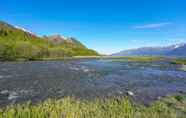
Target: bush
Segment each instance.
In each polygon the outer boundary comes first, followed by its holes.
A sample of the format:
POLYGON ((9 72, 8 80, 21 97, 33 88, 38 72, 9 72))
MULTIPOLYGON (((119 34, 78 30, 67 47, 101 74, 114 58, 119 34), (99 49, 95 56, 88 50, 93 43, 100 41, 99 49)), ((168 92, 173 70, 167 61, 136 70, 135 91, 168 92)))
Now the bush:
POLYGON ((15 60, 16 56, 16 54, 14 46, 11 42, 6 42, 6 43, 1 41, 0 44, 0 59, 3 60, 15 60))
POLYGON ((20 42, 16 42, 15 49, 16 53, 16 57, 21 58, 31 58, 32 56, 32 44, 28 42, 22 42, 18 41, 20 42))
POLYGON ((69 51, 59 47, 55 48, 50 48, 49 51, 49 57, 55 58, 68 56, 72 56, 72 52, 69 51))

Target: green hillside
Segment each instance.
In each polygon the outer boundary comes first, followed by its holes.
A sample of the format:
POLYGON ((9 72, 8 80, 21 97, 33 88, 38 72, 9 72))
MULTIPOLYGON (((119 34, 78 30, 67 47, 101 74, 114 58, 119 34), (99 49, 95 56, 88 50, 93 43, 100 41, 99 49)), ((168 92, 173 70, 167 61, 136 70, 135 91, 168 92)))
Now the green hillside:
POLYGON ((64 41, 62 42, 64 43, 55 44, 45 38, 42 38, 35 35, 22 29, 16 28, 15 27, 4 22, 0 22, 0 60, 13 60, 22 59, 31 60, 45 58, 59 58, 77 56, 94 56, 99 54, 93 50, 91 50, 87 48, 77 40, 74 38, 70 38, 64 41))

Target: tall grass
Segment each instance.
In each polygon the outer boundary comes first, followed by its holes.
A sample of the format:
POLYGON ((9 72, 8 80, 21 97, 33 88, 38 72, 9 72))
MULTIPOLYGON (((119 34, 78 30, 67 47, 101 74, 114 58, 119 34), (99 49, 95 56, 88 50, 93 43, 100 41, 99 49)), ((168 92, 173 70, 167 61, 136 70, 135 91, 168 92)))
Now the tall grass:
POLYGON ((152 62, 159 61, 164 58, 160 57, 156 57, 150 56, 130 56, 132 57, 127 56, 125 57, 115 57, 110 59, 113 59, 112 62, 141 62, 143 63, 148 62, 152 62))
POLYGON ((0 118, 185 118, 186 116, 186 104, 182 101, 178 101, 174 98, 169 99, 165 102, 159 101, 155 103, 149 107, 139 106, 132 104, 132 102, 126 98, 116 99, 101 100, 89 101, 83 101, 67 97, 63 99, 59 100, 52 100, 50 99, 44 102, 37 105, 32 105, 29 103, 22 105, 9 106, 6 108, 1 110, 0 113, 0 118), (182 106, 181 111, 179 108, 175 108, 176 104, 181 104, 182 106), (172 104, 169 103, 171 102, 172 104))
POLYGON ((186 59, 184 58, 182 59, 176 59, 172 61, 171 60, 171 64, 182 64, 186 65, 186 59))

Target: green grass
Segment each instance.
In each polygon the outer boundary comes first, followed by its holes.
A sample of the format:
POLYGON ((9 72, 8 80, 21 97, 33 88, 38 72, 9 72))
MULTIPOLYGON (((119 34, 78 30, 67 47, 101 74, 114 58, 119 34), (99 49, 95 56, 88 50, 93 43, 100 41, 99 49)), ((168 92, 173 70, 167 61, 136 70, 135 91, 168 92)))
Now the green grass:
POLYGON ((171 60, 171 64, 182 64, 186 65, 186 59, 176 59, 172 61, 171 60))
POLYGON ((144 56, 145 57, 139 56, 135 56, 133 57, 123 57, 113 58, 112 62, 145 62, 143 63, 148 62, 160 61, 162 58, 163 57, 158 57, 144 56))
POLYGON ((37 105, 32 105, 28 103, 23 105, 19 105, 9 106, 8 107, 1 110, 0 111, 0 118, 185 118, 186 114, 186 102, 185 97, 178 97, 173 96, 175 97, 168 97, 156 102, 150 106, 148 107, 133 104, 129 99, 125 98, 112 99, 102 100, 87 101, 79 100, 72 98, 68 97, 60 100, 52 100, 50 99, 44 102, 37 105))

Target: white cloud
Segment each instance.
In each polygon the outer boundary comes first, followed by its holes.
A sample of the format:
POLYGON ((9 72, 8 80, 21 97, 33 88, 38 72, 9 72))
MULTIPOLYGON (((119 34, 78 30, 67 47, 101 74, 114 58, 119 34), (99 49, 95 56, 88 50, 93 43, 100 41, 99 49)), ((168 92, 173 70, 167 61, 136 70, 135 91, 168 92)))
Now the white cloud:
POLYGON ((133 28, 138 29, 154 29, 166 26, 172 24, 171 22, 164 22, 160 23, 157 23, 147 24, 134 26, 133 28))
POLYGON ((174 38, 176 39, 172 38, 174 39, 169 39, 166 41, 172 43, 170 44, 175 44, 186 43, 186 38, 174 38))

